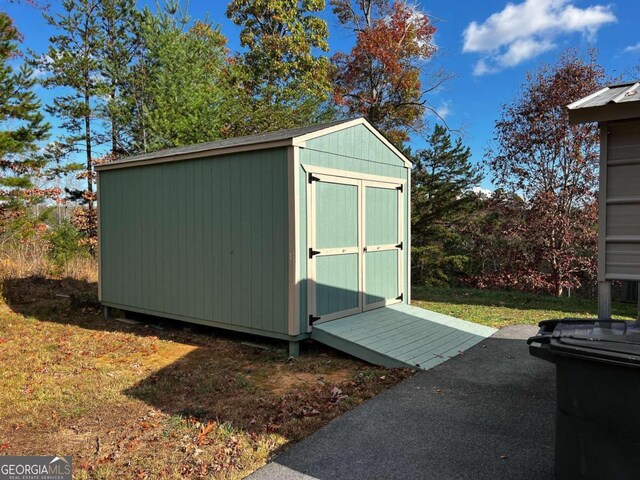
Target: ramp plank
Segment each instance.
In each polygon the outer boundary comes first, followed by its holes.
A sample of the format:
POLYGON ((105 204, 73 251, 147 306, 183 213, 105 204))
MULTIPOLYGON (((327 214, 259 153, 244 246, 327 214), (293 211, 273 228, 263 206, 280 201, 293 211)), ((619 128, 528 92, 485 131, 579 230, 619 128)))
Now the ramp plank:
POLYGON ((461 353, 494 333, 495 329, 405 304, 397 304, 386 307, 319 324, 314 325, 311 336, 315 340, 374 364, 389 367, 407 367, 427 369, 461 353))

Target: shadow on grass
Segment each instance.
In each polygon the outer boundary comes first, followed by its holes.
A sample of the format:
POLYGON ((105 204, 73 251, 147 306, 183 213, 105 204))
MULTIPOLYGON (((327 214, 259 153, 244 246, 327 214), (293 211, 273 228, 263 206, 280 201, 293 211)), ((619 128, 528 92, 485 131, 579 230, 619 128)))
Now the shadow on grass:
MULTIPOLYGON (((412 299, 417 301, 443 303, 461 305, 507 308, 521 310, 535 310, 555 312, 561 312, 567 316, 576 315, 597 315, 597 301, 593 299, 586 299, 578 297, 556 297, 547 295, 509 291, 499 291, 464 288, 429 287, 412 287, 412 299)), ((636 317, 636 306, 628 303, 613 302, 613 316, 636 317)))
POLYGON ((46 321, 75 325, 80 327, 99 331, 132 333, 141 336, 153 336, 163 340, 171 340, 189 344, 197 345, 207 339, 217 338, 258 343, 286 357, 286 342, 181 321, 131 312, 126 312, 126 319, 136 321, 128 323, 117 320, 125 317, 125 312, 115 312, 114 318, 107 320, 103 318, 100 303, 97 296, 98 283, 70 278, 54 279, 36 276, 23 278, 8 278, 2 282, 2 294, 7 305, 16 313, 46 321))
POLYGON ((104 320, 97 297, 97 284, 71 278, 57 279, 31 277, 3 280, 2 291, 6 304, 16 313, 43 321, 75 326, 96 331, 132 334, 141 337, 152 337, 195 347, 167 364, 164 356, 161 367, 122 392, 129 397, 141 400, 167 414, 192 418, 202 421, 214 419, 248 431, 277 430, 289 439, 298 439, 353 405, 347 401, 336 407, 331 387, 340 384, 342 390, 359 402, 410 375, 401 371, 375 375, 378 369, 318 343, 306 343, 299 358, 288 362, 287 342, 146 315, 127 315, 141 322, 137 324, 124 323, 114 319, 104 320))

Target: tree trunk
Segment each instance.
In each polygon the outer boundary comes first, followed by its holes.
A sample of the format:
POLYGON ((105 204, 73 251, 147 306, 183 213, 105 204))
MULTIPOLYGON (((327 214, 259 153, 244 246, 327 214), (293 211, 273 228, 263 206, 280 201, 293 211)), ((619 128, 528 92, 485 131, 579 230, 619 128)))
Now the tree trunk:
POLYGON ((93 167, 92 162, 91 139, 90 101, 89 94, 85 93, 85 104, 87 111, 85 115, 85 137, 86 159, 87 188, 88 194, 88 208, 91 213, 94 207, 93 196, 93 167))

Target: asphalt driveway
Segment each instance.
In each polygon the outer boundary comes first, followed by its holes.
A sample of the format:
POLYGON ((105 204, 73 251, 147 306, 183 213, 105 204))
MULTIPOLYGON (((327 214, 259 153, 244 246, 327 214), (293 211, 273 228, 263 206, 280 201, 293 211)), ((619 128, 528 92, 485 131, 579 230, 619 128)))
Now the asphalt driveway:
POLYGON ((253 479, 426 479, 483 479, 502 480, 531 479, 541 480, 553 478, 554 392, 555 375, 553 365, 529 356, 525 340, 538 331, 533 326, 511 326, 502 329, 494 335, 455 358, 428 371, 419 374, 336 419, 322 429, 278 456, 269 464, 249 477, 253 479))

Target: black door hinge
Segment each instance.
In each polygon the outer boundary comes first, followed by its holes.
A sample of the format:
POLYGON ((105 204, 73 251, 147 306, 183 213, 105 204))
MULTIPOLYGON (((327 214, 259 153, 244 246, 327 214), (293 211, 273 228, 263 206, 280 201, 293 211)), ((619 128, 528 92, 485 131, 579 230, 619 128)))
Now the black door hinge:
POLYGON ((319 181, 321 180, 317 177, 313 176, 313 174, 312 173, 308 173, 308 183, 310 184, 314 181, 319 181))
POLYGON ((321 317, 317 316, 312 315, 314 314, 309 314, 309 316, 308 321, 309 325, 313 325, 313 323, 319 320, 320 320, 321 317))
POLYGON ((395 248, 397 248, 401 250, 403 250, 403 242, 398 243, 400 244, 395 245, 395 248))
POLYGON ((399 185, 401 186, 397 186, 396 189, 402 193, 403 191, 403 185, 399 185))
POLYGON ((309 256, 310 260, 314 256, 321 253, 320 251, 313 250, 313 248, 309 248, 309 256))
POLYGON ((396 296, 396 300, 402 301, 403 299, 403 294, 401 293, 397 298, 396 296))

